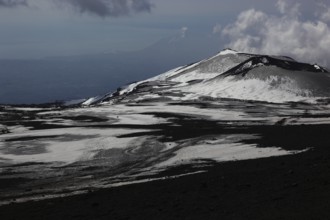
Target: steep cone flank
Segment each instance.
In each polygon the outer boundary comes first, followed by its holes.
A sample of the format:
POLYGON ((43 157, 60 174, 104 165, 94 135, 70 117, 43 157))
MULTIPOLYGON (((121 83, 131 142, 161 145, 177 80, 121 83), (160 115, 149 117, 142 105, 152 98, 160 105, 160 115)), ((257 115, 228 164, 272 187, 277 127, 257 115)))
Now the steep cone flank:
POLYGON ((125 87, 119 88, 116 92, 100 97, 90 99, 84 104, 88 105, 106 102, 155 101, 171 100, 176 101, 185 100, 195 100, 208 98, 215 99, 228 98, 272 102, 278 103, 289 102, 314 102, 320 99, 327 99, 330 95, 330 76, 327 70, 321 66, 298 62, 291 58, 282 56, 273 56, 242 53, 237 52, 230 49, 226 49, 212 57, 186 66, 180 67, 149 79, 131 84, 125 87))

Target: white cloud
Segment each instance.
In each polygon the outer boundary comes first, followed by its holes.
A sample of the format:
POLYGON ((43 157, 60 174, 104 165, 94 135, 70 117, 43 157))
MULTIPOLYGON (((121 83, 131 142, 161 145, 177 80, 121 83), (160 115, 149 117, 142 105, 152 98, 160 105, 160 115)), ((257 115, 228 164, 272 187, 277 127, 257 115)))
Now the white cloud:
POLYGON ((284 14, 286 12, 287 8, 287 2, 284 0, 279 0, 276 4, 276 6, 281 13, 284 14))
POLYGON ((180 31, 181 35, 180 34, 181 38, 185 38, 186 36, 187 30, 188 32, 188 27, 182 27, 180 31))
POLYGON ((313 21, 304 21, 300 19, 299 3, 289 7, 285 1, 279 0, 276 4, 282 15, 270 15, 263 12, 252 9, 242 12, 237 18, 236 22, 225 27, 222 31, 222 35, 229 38, 229 43, 225 46, 241 51, 255 53, 259 53, 291 56, 299 60, 307 62, 317 63, 328 66, 330 65, 330 29, 327 23, 330 19, 330 7, 324 13, 320 13, 313 21))
POLYGON ((280 13, 282 14, 286 14, 292 16, 299 16, 301 14, 300 11, 301 4, 296 0, 279 0, 276 2, 276 6, 280 13))
POLYGON ((316 16, 319 16, 322 20, 322 21, 326 22, 330 22, 330 7, 329 7, 325 4, 324 3, 320 3, 319 6, 321 8, 321 12, 316 13, 316 16))

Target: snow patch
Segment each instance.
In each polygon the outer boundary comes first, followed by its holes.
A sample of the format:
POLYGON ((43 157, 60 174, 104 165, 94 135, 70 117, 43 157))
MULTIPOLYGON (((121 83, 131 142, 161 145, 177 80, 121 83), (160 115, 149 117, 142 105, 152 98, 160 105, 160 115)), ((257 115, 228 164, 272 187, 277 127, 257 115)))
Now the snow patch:
POLYGON ((230 76, 228 77, 219 79, 181 88, 182 92, 189 92, 194 94, 196 99, 202 96, 209 96, 215 98, 229 98, 245 100, 252 100, 272 102, 277 103, 281 103, 295 101, 305 101, 314 102, 317 98, 311 98, 311 91, 304 89, 300 89, 293 79, 287 77, 269 76, 266 80, 254 79, 250 78, 237 80, 235 76, 230 76))
POLYGON ((204 143, 199 144, 190 146, 186 146, 175 152, 175 156, 167 160, 156 165, 156 167, 161 167, 176 166, 182 164, 190 164, 199 160, 213 160, 219 162, 242 160, 254 159, 277 156, 281 156, 285 155, 294 154, 302 152, 303 151, 287 151, 283 149, 274 147, 263 148, 259 148, 255 145, 250 145, 239 143, 234 143, 229 140, 233 138, 232 136, 227 136, 229 137, 224 137, 216 141, 211 140, 204 143))
POLYGON ((237 54, 238 52, 228 48, 226 49, 225 49, 219 52, 218 55, 224 55, 233 54, 237 54))

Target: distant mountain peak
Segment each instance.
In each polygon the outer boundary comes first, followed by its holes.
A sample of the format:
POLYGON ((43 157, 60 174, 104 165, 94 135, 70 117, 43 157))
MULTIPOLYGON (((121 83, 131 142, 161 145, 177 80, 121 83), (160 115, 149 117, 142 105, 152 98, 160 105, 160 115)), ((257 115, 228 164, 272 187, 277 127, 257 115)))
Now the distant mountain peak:
POLYGON ((235 54, 236 54, 239 52, 230 48, 226 48, 222 50, 217 54, 220 55, 235 54))
POLYGON ((101 103, 123 103, 127 102, 166 101, 218 100, 225 98, 271 102, 279 103, 290 102, 314 102, 318 100, 326 99, 330 98, 330 75, 326 69, 320 66, 305 63, 301 63, 289 57, 241 53, 228 48, 221 51, 213 57, 188 65, 180 67, 149 79, 137 82, 121 88, 118 91, 102 97, 96 97, 84 104, 87 105, 101 103))

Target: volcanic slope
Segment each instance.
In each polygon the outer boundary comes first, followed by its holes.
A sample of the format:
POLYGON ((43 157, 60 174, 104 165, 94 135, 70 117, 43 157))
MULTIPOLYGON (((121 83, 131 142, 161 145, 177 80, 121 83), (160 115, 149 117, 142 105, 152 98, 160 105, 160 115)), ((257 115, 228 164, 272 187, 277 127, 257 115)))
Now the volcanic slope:
POLYGON ((260 101, 264 101, 277 103, 292 102, 312 102, 329 97, 330 93, 330 75, 326 69, 316 64, 312 65, 298 62, 291 58, 282 56, 272 56, 242 53, 227 49, 214 56, 196 63, 174 69, 165 73, 149 79, 133 83, 119 89, 115 92, 102 96, 89 99, 82 104, 88 105, 107 102, 154 101, 184 101, 227 98, 260 101))
MULTIPOLYGON (((111 188, 118 193, 116 187, 128 184, 141 183, 137 188, 151 181, 165 181, 161 183, 171 191, 170 183, 182 178, 187 180, 188 176, 199 181, 203 175, 208 179, 224 167, 228 173, 243 172, 247 179, 245 183, 259 180, 254 175, 256 166, 244 166, 253 163, 259 168, 264 167, 257 176, 268 176, 278 171, 278 166, 273 166, 273 161, 290 161, 295 165, 285 165, 283 171, 288 172, 297 164, 303 164, 307 169, 301 168, 299 172, 305 171, 310 175, 316 175, 314 164, 318 157, 330 154, 328 132, 330 128, 330 118, 329 91, 330 81, 328 71, 321 66, 301 63, 287 57, 260 55, 241 53, 227 49, 208 59, 172 70, 161 75, 120 88, 116 92, 86 100, 82 106, 71 107, 45 106, 34 107, 0 106, 0 206, 21 201, 23 208, 30 200, 42 200, 92 192, 105 188, 111 188), (217 171, 209 173, 213 169, 217 171)), ((294 184, 305 180, 287 178, 294 184)), ((118 198, 128 201, 129 197, 118 194, 118 198)), ((325 160, 324 168, 329 166, 329 160, 325 160)), ((218 176, 217 182, 223 183, 222 177, 218 176)), ((178 184, 174 192, 185 185, 178 184)), ((158 196, 152 194, 149 201, 158 196)), ((277 185, 270 184, 265 190, 277 185)), ((223 200, 236 199, 229 196, 223 200)), ((238 183, 233 180, 229 185, 238 183)), ((195 181, 186 181, 187 185, 195 181)), ((196 189, 188 192, 195 193, 196 189)), ((141 208, 141 213, 146 209, 141 208)))

